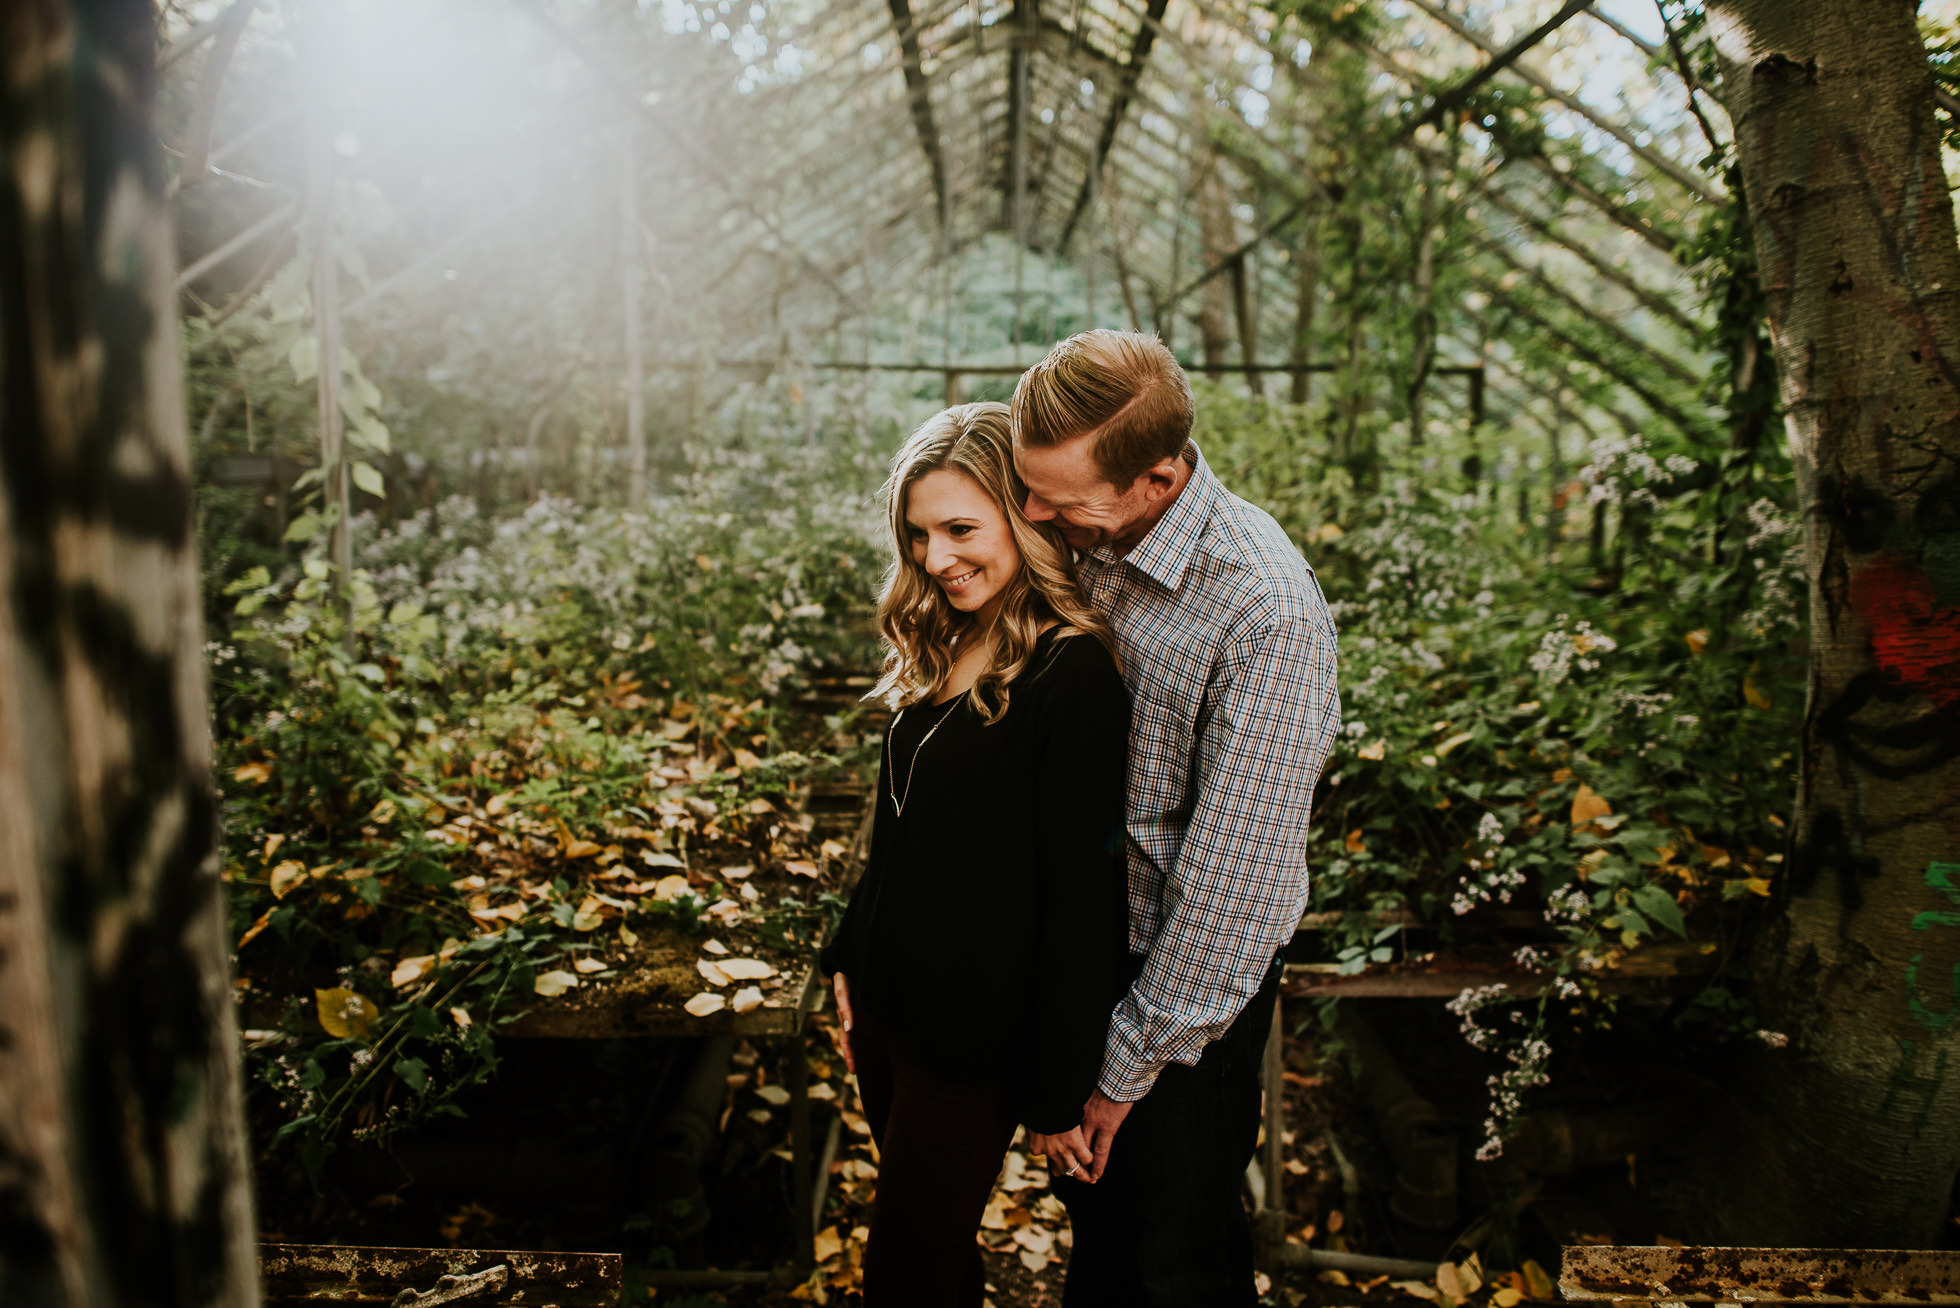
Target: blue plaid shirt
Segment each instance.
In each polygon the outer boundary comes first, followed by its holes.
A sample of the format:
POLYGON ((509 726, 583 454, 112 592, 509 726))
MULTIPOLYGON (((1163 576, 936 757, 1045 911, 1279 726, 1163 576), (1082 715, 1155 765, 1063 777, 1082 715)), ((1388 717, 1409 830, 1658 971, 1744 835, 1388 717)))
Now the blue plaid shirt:
POLYGON ((1143 1098, 1165 1064, 1196 1064, 1207 1044, 1222 1035, 1260 986, 1275 953, 1292 937, 1307 900, 1306 848, 1312 793, 1339 727, 1335 626, 1312 570, 1272 516, 1227 492, 1192 445, 1193 475, 1167 512, 1126 556, 1103 547, 1080 560, 1080 584, 1113 625, 1134 705, 1129 772, 1129 940, 1131 953, 1147 956, 1143 971, 1114 1012, 1099 1087, 1113 1101, 1143 1098))

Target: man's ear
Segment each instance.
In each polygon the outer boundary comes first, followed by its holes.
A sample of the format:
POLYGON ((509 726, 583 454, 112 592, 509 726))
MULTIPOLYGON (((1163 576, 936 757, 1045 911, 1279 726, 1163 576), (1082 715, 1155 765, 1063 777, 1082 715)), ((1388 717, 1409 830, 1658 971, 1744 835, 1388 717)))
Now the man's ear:
POLYGON ((1175 490, 1178 485, 1178 458, 1172 457, 1161 461, 1145 470, 1140 476, 1146 502, 1152 503, 1175 490))

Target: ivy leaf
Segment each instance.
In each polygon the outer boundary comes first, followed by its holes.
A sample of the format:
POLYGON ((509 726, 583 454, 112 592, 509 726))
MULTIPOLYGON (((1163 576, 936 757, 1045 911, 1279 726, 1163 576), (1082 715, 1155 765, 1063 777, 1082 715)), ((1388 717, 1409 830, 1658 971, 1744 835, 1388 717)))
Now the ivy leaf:
POLYGON ((1677 902, 1660 887, 1649 884, 1634 890, 1632 896, 1634 903, 1649 917, 1685 939, 1687 935, 1684 916, 1677 902))
POLYGON ((426 1090, 428 1075, 428 1066, 423 1060, 403 1057, 397 1060, 393 1065, 393 1071, 400 1080, 420 1095, 426 1090))
POLYGON ((283 541, 290 543, 308 541, 317 535, 322 525, 322 519, 315 513, 305 513, 292 521, 284 534, 283 541))
POLYGON ((365 461, 355 461, 352 466, 352 478, 357 488, 378 498, 384 498, 386 493, 382 476, 379 471, 365 461))

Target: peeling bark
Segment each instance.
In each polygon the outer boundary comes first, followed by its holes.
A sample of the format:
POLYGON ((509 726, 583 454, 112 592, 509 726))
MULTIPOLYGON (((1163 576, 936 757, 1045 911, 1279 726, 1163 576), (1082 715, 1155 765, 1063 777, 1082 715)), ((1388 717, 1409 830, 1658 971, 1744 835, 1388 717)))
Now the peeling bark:
POLYGON ((1932 87, 1912 5, 1901 0, 1729 0, 1709 5, 1709 22, 1723 65, 1805 520, 1811 611, 1810 669, 1796 816, 1773 923, 1758 957, 1768 1020, 1791 1037, 1789 1049, 1761 1054, 1746 1099, 1751 1123, 1726 1178, 1720 1236, 1727 1242, 1822 1246, 1927 1247, 1938 1243, 1960 1157, 1960 853, 1960 254, 1940 160, 1932 87))
POLYGON ((0 602, 0 1301, 10 1305, 253 1305, 258 1301, 237 1057, 218 871, 191 489, 164 176, 151 113, 155 76, 154 14, 147 0, 12 0, 0 9, 5 108, 0 117, 0 602))

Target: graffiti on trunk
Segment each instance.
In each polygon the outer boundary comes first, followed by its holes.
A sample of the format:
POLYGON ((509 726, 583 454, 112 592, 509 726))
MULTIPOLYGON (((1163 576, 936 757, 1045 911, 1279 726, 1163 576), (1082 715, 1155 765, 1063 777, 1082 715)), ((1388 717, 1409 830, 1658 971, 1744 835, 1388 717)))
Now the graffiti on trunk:
MULTIPOLYGON (((1922 911, 1914 916, 1910 927, 1915 931, 1925 931, 1939 926, 1960 928, 1960 885, 1956 885, 1956 878, 1960 878, 1960 863, 1931 862, 1925 873, 1925 884, 1943 895, 1955 908, 1922 911)), ((1910 1011, 1922 1027, 1934 1032, 1944 1032, 1960 1012, 1960 962, 1955 962, 1951 969, 1951 1001, 1944 1011, 1936 1012, 1921 1001, 1919 986, 1919 968, 1925 956, 1923 952, 1913 955, 1905 968, 1905 985, 1910 1011)))

